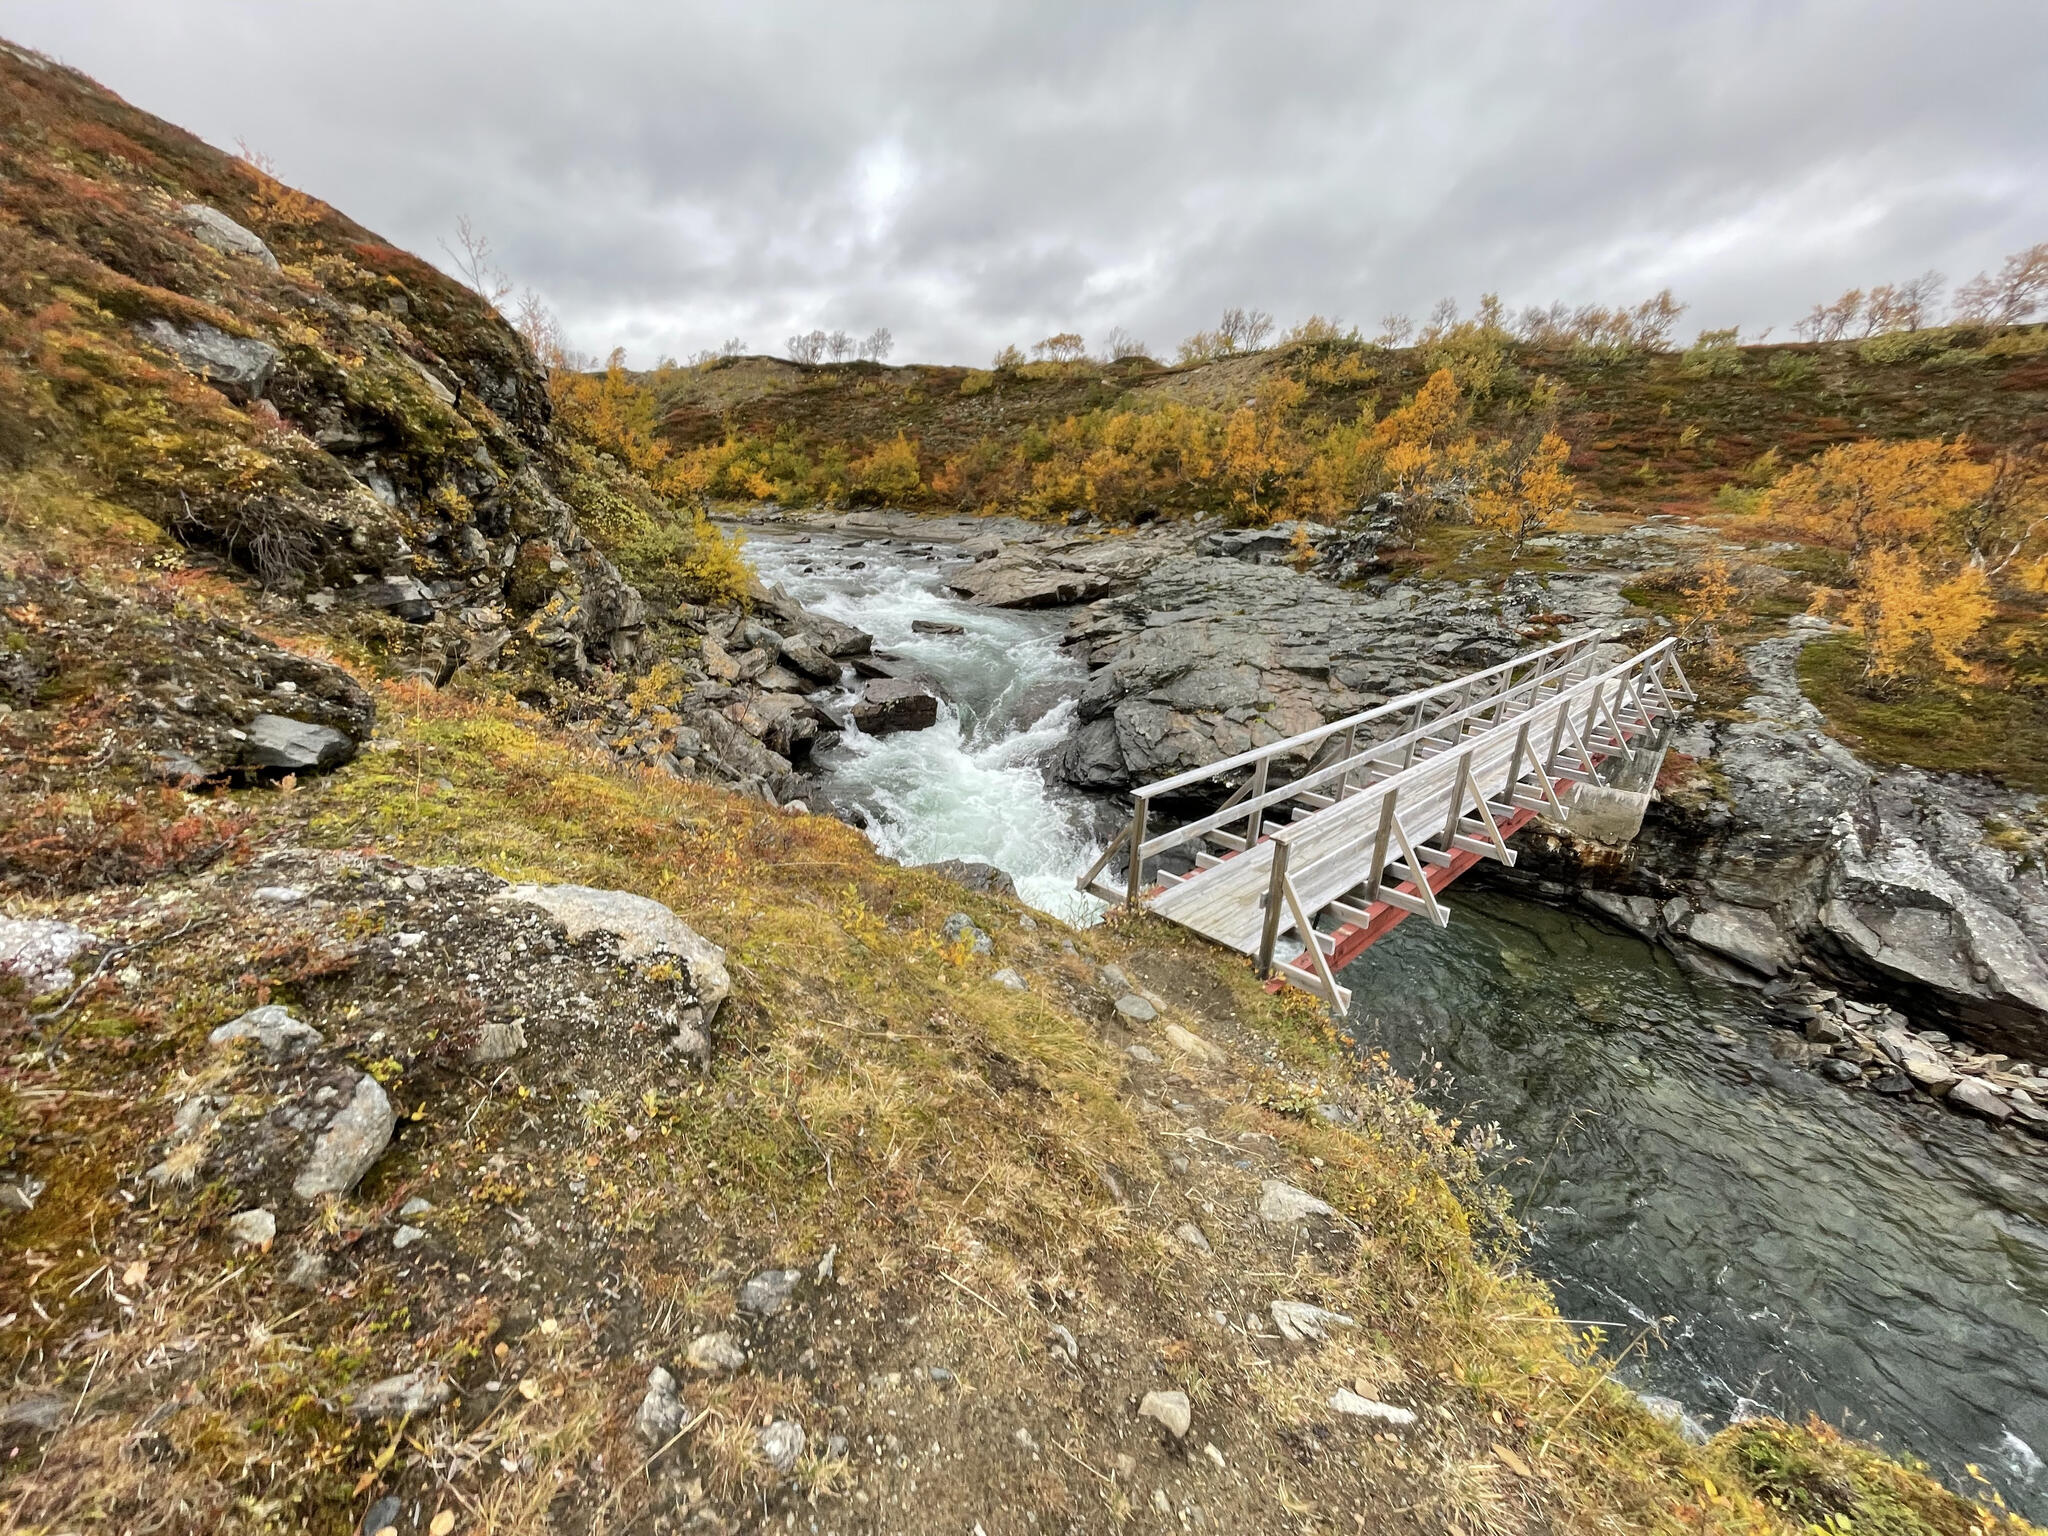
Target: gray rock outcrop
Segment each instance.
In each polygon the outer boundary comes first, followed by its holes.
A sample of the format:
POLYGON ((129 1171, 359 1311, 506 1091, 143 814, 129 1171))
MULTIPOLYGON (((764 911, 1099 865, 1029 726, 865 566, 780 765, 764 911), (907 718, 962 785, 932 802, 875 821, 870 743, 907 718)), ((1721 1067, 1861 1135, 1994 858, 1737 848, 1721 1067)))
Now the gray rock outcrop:
POLYGON ((972 891, 992 895, 1016 897, 1017 891, 1013 878, 996 866, 981 860, 948 859, 915 867, 943 877, 972 891))
POLYGON ((388 1146, 395 1126, 395 1113, 383 1088, 371 1075, 360 1075, 350 1100, 338 1110, 318 1137, 311 1154, 292 1186, 299 1199, 311 1201, 326 1195, 345 1195, 354 1188, 388 1146))
POLYGON ((1568 836, 1525 839, 1524 877, 1584 893, 1594 907, 1648 937, 1670 940, 1731 979, 1763 979, 1804 967, 1847 987, 1879 988, 1909 1010, 1953 1021, 1987 1044, 2036 1058, 2048 1053, 2048 878, 2026 845, 2001 846, 1987 835, 1989 825, 2024 826, 2038 819, 2039 797, 2001 789, 1985 779, 1902 767, 1873 768, 1832 737, 1797 681, 1798 652, 1818 631, 1803 625, 1751 648, 1746 659, 1755 686, 1737 719, 1691 724, 1672 739, 1672 751, 1713 766, 1710 780, 1660 796, 1625 859, 1583 858, 1568 836))
POLYGON ((1068 782, 1094 790, 1123 788, 1196 768, 1372 707, 1389 697, 1508 659, 1532 645, 1522 632, 1537 613, 1578 626, 1614 621, 1626 608, 1616 575, 1554 577, 1546 588, 1517 576, 1503 589, 1403 583, 1379 593, 1351 591, 1288 568, 1177 552, 1157 561, 1131 591, 1098 602, 1073 619, 1067 643, 1084 648, 1093 670, 1078 702, 1079 727, 1053 758, 1053 771, 1068 782))
POLYGON ((204 203, 191 202, 180 205, 179 215, 192 235, 202 243, 223 254, 247 257, 255 260, 272 271, 280 270, 276 257, 261 238, 226 215, 204 203))
POLYGON ((571 944, 601 933, 615 938, 619 959, 637 963, 665 956, 682 960, 688 969, 691 986, 705 1022, 710 1022, 731 989, 723 950, 703 938, 660 902, 629 892, 565 884, 549 885, 522 884, 508 887, 497 899, 541 908, 561 923, 571 944))
POLYGON ((195 322, 181 327, 159 318, 137 328, 146 340, 172 354, 180 364, 237 401, 246 403, 261 396, 282 355, 276 347, 259 339, 233 336, 210 325, 195 322))
POLYGON ((31 998, 72 985, 72 962, 98 942, 90 932, 70 923, 55 919, 0 917, 0 973, 19 977, 31 998))
POLYGON ((208 1042, 218 1047, 246 1040, 255 1041, 265 1057, 274 1062, 289 1062, 323 1043, 323 1037, 318 1030, 298 1019, 282 1006, 271 1004, 248 1011, 211 1031, 208 1042))
POLYGON ((357 744, 349 735, 332 727, 265 712, 254 717, 247 729, 247 738, 242 756, 244 765, 252 769, 300 773, 326 772, 344 765, 355 757, 357 744))

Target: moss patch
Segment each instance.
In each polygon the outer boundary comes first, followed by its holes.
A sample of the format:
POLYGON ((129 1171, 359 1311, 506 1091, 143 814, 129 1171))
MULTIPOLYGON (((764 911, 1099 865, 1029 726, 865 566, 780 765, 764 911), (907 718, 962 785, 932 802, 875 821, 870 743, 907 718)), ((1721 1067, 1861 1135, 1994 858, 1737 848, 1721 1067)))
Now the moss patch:
POLYGON ((1914 680, 1881 697, 1867 691, 1862 643, 1847 634, 1809 643, 1800 655, 1799 676, 1804 693, 1826 715, 1831 731, 1862 755, 1880 763, 1902 763, 1930 770, 1986 773, 2017 789, 2048 790, 2048 697, 2032 689, 1977 687, 1940 680, 1914 680))

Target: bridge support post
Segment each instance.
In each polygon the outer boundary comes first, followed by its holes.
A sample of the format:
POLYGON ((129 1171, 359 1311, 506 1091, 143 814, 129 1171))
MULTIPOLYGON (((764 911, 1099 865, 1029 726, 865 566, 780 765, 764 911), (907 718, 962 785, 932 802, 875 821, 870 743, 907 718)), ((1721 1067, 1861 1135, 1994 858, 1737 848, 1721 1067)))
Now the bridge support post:
POLYGON ((1261 980, 1270 977, 1287 888, 1288 843, 1283 839, 1276 839, 1270 845, 1272 849, 1271 875, 1266 896, 1256 973, 1261 980))
POLYGON ((1147 828, 1149 800, 1142 795, 1135 798, 1135 810, 1130 835, 1130 852, 1127 876, 1127 906, 1133 912, 1137 912, 1144 887, 1143 874, 1143 849, 1147 828))

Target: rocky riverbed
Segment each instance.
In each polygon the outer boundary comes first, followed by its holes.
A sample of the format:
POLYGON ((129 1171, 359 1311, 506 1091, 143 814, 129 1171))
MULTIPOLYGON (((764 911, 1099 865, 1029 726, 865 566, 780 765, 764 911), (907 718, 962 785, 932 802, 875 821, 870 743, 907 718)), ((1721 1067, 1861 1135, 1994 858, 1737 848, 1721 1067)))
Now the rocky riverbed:
MULTIPOLYGON (((1659 795, 1632 845, 1618 848, 1577 841, 1563 825, 1527 833, 1517 870, 1487 872, 1545 900, 1578 902, 1669 948, 1697 970, 1752 986, 1808 980, 2012 1060, 2048 1058, 2048 892, 2042 870, 2040 800, 1973 777, 1871 767, 1831 736, 1796 681, 1797 652, 1827 624, 1801 617, 1744 656, 1753 690, 1727 718, 1692 719, 1674 739, 1659 795)), ((1066 643, 1088 666, 1071 733, 1049 759, 1050 772, 1080 789, 1111 792, 1192 768, 1596 625, 1629 642, 1652 639, 1661 625, 1622 595, 1643 573, 1706 553, 1713 536, 1680 520, 1651 518, 1621 533, 1550 539, 1562 570, 1492 582, 1431 581, 1380 573, 1375 557, 1386 519, 1365 515, 1348 527, 1233 531, 1211 524, 1156 524, 1130 532, 868 512, 845 515, 771 514, 778 526, 873 539, 878 561, 901 539, 921 541, 953 591, 980 606, 1063 611, 1066 643)))

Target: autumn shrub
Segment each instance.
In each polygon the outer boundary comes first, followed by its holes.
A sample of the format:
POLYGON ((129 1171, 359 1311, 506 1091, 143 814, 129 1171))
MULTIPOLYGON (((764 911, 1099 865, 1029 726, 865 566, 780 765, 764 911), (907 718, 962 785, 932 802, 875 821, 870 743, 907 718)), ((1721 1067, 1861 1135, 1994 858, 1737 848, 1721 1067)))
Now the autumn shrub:
POLYGON ((1432 372, 1448 371, 1466 396, 1482 399, 1509 388, 1518 373, 1510 359, 1511 336, 1500 327, 1483 319, 1454 325, 1432 336, 1426 335, 1420 350, 1421 361, 1432 372))
POLYGON ((1724 377, 1739 376, 1744 370, 1743 356, 1738 343, 1739 328, 1731 327, 1726 329, 1701 331, 1695 343, 1682 354, 1681 367, 1686 374, 1696 377, 1724 377))
POLYGON ((1934 328, 1920 331, 1896 331, 1870 337, 1857 343, 1856 354, 1861 361, 1877 365, 1895 364, 1926 359, 1950 349, 1957 344, 1957 333, 1949 328, 1934 328))
POLYGON ((736 601, 749 587, 751 576, 733 539, 710 523, 697 498, 669 499, 652 494, 646 482, 619 471, 616 461, 581 442, 564 445, 564 479, 574 489, 581 527, 643 595, 663 605, 736 601))
POLYGON ((1934 562, 1906 548, 1876 547, 1855 564, 1856 585, 1843 607, 1844 617, 1866 643, 1866 675, 1882 685, 1912 673, 1927 675, 1937 670, 1962 676, 1971 670, 1963 651, 1979 634, 1994 609, 1987 578, 1980 567, 1966 563, 1943 577, 1934 562))
POLYGON ((1775 355, 1766 367, 1766 374, 1773 388, 1784 390, 1795 389, 1810 383, 1818 372, 1817 363, 1810 355, 1786 351, 1775 355))
POLYGON ((1766 499, 1765 510, 1806 541, 1848 550, 1858 558, 1874 547, 1938 541, 1991 486, 1993 471, 1973 461, 1964 440, 1921 439, 1892 442, 1866 440, 1836 445, 1778 478, 1766 499))
POLYGON ((1988 340, 1981 349, 1981 355, 1987 358, 2012 358, 2037 356, 2048 352, 2048 327, 2037 327, 2032 329, 2007 331, 1988 340))
POLYGON ((1726 561, 1717 557, 1700 561, 1689 573, 1680 592, 1679 627, 1680 645, 1695 668, 1718 674, 1734 671, 1739 660, 1725 633, 1739 612, 1739 592, 1726 561))
POLYGON ((248 814, 169 787, 122 794, 110 793, 23 795, 0 801, 0 889, 24 890, 46 896, 137 883, 167 875, 196 873, 244 847, 251 824, 248 814))
POLYGON ((1849 587, 1817 595, 1816 608, 1840 614, 1865 641, 1865 676, 1877 687, 1889 686, 1908 675, 1965 674, 1972 668, 1967 655, 1995 611, 1993 577, 2025 590, 2048 574, 2048 465, 2039 451, 2008 450, 1992 463, 1980 462, 1965 440, 1861 441, 1834 446, 1779 477, 1761 499, 1760 512, 1807 543, 1842 551, 1849 558, 1849 587))
POLYGON ((1565 467, 1570 447, 1555 431, 1544 431, 1534 443, 1512 449, 1503 455, 1474 501, 1474 519, 1482 526, 1507 535, 1514 555, 1518 557, 1530 535, 1552 528, 1575 501, 1575 486, 1565 467))
POLYGON ((921 486, 918 447, 900 431, 895 438, 879 445, 851 466, 851 489, 887 501, 899 501, 914 495, 921 486))

